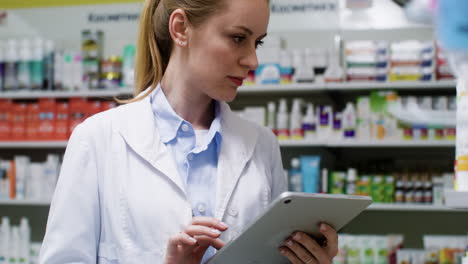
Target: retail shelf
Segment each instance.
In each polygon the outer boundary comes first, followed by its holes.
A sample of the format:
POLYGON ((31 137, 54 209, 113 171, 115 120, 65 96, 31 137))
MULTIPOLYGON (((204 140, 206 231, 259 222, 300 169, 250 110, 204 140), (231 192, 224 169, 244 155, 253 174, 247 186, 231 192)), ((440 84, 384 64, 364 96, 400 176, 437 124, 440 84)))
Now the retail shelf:
POLYGON ((327 144, 326 140, 321 141, 315 140, 279 140, 279 141, 280 146, 287 147, 323 147, 327 145, 327 144))
POLYGON ((50 205, 50 201, 42 201, 24 200, 0 200, 0 206, 48 206, 50 205))
MULTIPOLYGON (((268 93, 284 93, 307 92, 331 90, 368 90, 391 89, 454 89, 456 84, 455 81, 433 81, 431 82, 356 82, 334 83, 301 83, 274 85, 275 84, 263 85, 246 85, 239 88, 239 94, 268 93)), ((26 91, 4 92, 0 93, 0 99, 24 99, 47 98, 59 98, 82 97, 111 97, 123 95, 129 95, 133 94, 134 88, 127 88, 115 90, 99 90, 77 91, 26 91)))
POLYGON ((238 91, 240 94, 259 93, 263 92, 268 93, 278 93, 301 92, 322 91, 326 90, 326 83, 297 83, 295 84, 284 84, 278 85, 274 84, 264 85, 247 85, 240 87, 238 91))
POLYGON ((339 141, 331 141, 327 143, 327 146, 332 147, 455 147, 455 140, 341 140, 339 141))
POLYGON ((113 97, 121 95, 129 95, 133 93, 133 89, 121 89, 117 90, 98 90, 76 91, 26 91, 4 92, 0 93, 0 99, 24 99, 47 98, 60 98, 83 97, 113 97))
POLYGON ((442 89, 446 88, 455 90, 456 85, 455 81, 447 81, 442 81, 420 82, 358 82, 336 83, 327 83, 326 88, 328 90, 367 90, 390 89, 442 89))
POLYGON ((5 142, 0 141, 0 148, 10 148, 14 149, 31 148, 64 148, 66 147, 68 142, 66 141, 16 141, 18 142, 12 141, 3 141, 5 142))
POLYGON ((468 191, 462 191, 446 190, 445 193, 445 198, 447 206, 453 208, 460 208, 468 210, 468 191))
MULTIPOLYGON (((364 147, 362 148, 371 147, 455 147, 455 142, 451 140, 429 140, 423 141, 387 140, 356 140, 358 141, 350 140, 349 141, 343 140, 338 141, 300 140, 280 140, 279 142, 280 146, 285 147, 351 147, 355 148, 364 147)), ((24 149, 25 148, 65 148, 67 145, 67 141, 4 141, 0 141, 0 148, 24 149)))
POLYGON ((316 140, 312 141, 304 140, 280 140, 280 146, 287 147, 455 147, 455 141, 451 140, 351 140, 325 141, 327 140, 320 141, 316 140))
POLYGON ((450 208, 446 206, 442 205, 419 204, 392 204, 378 203, 374 203, 366 209, 369 211, 403 211, 420 212, 418 211, 425 212, 463 212, 468 213, 468 210, 450 208))

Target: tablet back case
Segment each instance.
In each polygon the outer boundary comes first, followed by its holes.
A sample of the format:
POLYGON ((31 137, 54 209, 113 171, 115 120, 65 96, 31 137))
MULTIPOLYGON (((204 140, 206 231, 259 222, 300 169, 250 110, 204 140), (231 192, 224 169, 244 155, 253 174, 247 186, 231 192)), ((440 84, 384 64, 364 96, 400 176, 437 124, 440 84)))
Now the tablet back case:
POLYGON ((326 222, 333 226, 337 231, 358 215, 373 202, 371 198, 366 196, 340 195, 297 193, 285 192, 273 201, 265 213, 257 218, 239 237, 225 245, 208 263, 213 264, 244 264, 257 263, 274 264, 289 263, 286 258, 279 254, 278 249, 291 234, 295 231, 303 231, 319 239, 323 237, 318 228, 319 223, 326 222))

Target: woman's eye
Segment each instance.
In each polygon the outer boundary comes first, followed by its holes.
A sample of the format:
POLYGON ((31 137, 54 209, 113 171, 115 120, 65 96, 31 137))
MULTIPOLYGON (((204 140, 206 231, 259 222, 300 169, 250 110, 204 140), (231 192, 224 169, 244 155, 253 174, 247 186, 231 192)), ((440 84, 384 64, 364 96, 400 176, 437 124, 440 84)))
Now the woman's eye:
POLYGON ((257 48, 262 46, 264 43, 264 41, 256 41, 255 47, 257 48))
POLYGON ((246 37, 238 36, 233 36, 233 41, 236 43, 241 43, 245 38, 246 37))

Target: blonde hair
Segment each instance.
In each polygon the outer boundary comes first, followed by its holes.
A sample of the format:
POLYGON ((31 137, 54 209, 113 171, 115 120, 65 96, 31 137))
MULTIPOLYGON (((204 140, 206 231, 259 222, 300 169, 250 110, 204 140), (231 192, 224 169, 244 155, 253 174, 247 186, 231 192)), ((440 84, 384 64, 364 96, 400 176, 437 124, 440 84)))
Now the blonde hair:
POLYGON ((138 101, 149 95, 156 87, 161 80, 168 64, 172 48, 172 40, 169 30, 169 20, 173 11, 180 8, 185 11, 188 20, 191 25, 196 27, 201 24, 208 18, 217 11, 223 8, 223 0, 145 0, 143 10, 140 19, 139 35, 136 52, 135 83, 136 88, 133 99, 127 100, 116 100, 120 103, 126 103, 138 101), (135 97, 145 90, 147 90, 143 96, 135 97))

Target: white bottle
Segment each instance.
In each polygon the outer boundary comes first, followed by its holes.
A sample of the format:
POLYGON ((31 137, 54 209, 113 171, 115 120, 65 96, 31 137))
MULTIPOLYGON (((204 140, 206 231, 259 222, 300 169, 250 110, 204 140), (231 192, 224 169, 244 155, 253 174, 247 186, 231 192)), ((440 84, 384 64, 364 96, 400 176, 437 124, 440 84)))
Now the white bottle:
POLYGON ((27 198, 31 200, 40 201, 45 200, 44 189, 45 182, 44 184, 43 169, 43 164, 41 163, 32 162, 30 165, 30 174, 27 191, 27 198))
POLYGON ((300 165, 300 159, 298 158, 294 158, 292 159, 291 160, 291 168, 289 171, 289 190, 295 192, 303 192, 302 175, 300 165))
POLYGON ((22 263, 21 260, 24 259, 24 263, 30 263, 30 256, 29 258, 30 253, 31 237, 31 233, 29 223, 27 218, 23 217, 22 217, 20 221, 19 231, 20 233, 20 252, 19 250, 20 256, 20 263, 22 263))
POLYGON ((20 238, 19 227, 17 226, 13 226, 11 229, 10 251, 10 262, 11 264, 16 263, 20 263, 20 251, 21 243, 20 238))
POLYGON ((299 98, 295 98, 293 101, 292 110, 290 116, 290 127, 289 125, 290 130, 290 134, 292 139, 301 140, 305 137, 304 136, 302 128, 302 121, 303 117, 301 111, 302 100, 299 98))
POLYGON ((16 40, 10 39, 7 44, 5 56, 5 61, 4 84, 4 90, 9 91, 18 90, 18 76, 17 67, 19 59, 18 56, 18 48, 16 40))
POLYGON ((72 53, 72 64, 71 68, 72 88, 74 90, 82 90, 84 89, 83 76, 84 72, 83 71, 83 61, 82 57, 81 52, 76 52, 72 53))
POLYGON ((343 113, 343 135, 344 139, 354 139, 356 135, 356 112, 354 106, 351 102, 348 102, 345 109, 343 113))
POLYGON ((267 106, 267 127, 271 129, 275 134, 277 133, 276 128, 276 106, 275 102, 269 102, 267 106))
POLYGON ((21 200, 25 199, 26 195, 26 185, 28 181, 30 169, 29 170, 30 158, 26 156, 15 156, 14 158, 16 169, 16 198, 17 200, 21 200))
POLYGON ((302 123, 302 127, 304 135, 304 139, 307 140, 312 140, 316 138, 316 116, 314 113, 314 107, 312 103, 308 103, 307 106, 306 114, 303 119, 302 123))
POLYGON ((287 109, 287 102, 285 98, 281 98, 279 103, 279 107, 276 120, 277 124, 276 126, 277 128, 277 136, 279 140, 285 140, 289 139, 290 136, 289 131, 289 124, 288 119, 289 115, 287 109))
POLYGON ((74 85, 73 77, 74 75, 73 70, 73 54, 72 52, 68 52, 64 54, 63 63, 63 88, 65 91, 69 91, 73 90, 73 83, 74 85))
POLYGON ((32 50, 31 69, 31 89, 34 90, 41 90, 44 84, 44 72, 45 74, 44 67, 44 43, 42 39, 38 38, 34 42, 32 50))
POLYGON ((43 77, 45 81, 44 82, 44 89, 50 91, 54 89, 55 66, 55 43, 51 40, 47 40, 45 43, 45 49, 44 70, 44 75, 43 77))
POLYGON ((49 154, 45 163, 43 167, 43 171, 44 175, 43 174, 44 190, 43 188, 44 195, 44 199, 48 200, 49 202, 52 198, 55 188, 59 172, 59 156, 54 154, 49 154))
POLYGON ((28 39, 25 39, 21 42, 19 55, 18 72, 18 86, 19 90, 30 90, 32 86, 31 63, 32 65, 32 52, 30 43, 28 39))
POLYGON ((10 221, 8 217, 2 217, 2 221, 0 227, 0 264, 5 264, 9 263, 10 251, 10 247, 9 249, 10 243, 10 235, 11 237, 10 231, 10 221))
POLYGON ((293 63, 294 71, 293 82, 297 83, 304 82, 313 82, 314 80, 314 72, 312 67, 308 67, 312 65, 307 65, 306 60, 304 56, 304 52, 301 50, 294 50, 293 53, 293 63))

